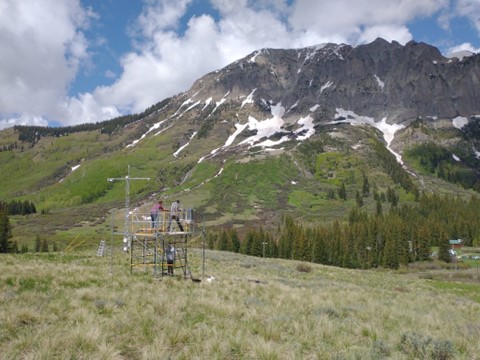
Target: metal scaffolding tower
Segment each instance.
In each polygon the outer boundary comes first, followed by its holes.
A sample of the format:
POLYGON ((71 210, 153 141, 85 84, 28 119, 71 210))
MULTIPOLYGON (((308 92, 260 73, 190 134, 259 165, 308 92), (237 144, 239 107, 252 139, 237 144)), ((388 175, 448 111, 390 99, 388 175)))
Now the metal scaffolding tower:
POLYGON ((130 173, 130 166, 128 166, 128 174, 123 178, 108 178, 107 181, 125 181, 125 211, 123 233, 115 233, 115 210, 112 210, 112 245, 110 250, 112 259, 111 268, 113 264, 113 241, 114 235, 123 235, 123 250, 130 253, 130 272, 132 273, 137 270, 147 271, 152 268, 153 277, 162 277, 171 274, 175 274, 175 269, 180 269, 184 278, 192 278, 188 262, 187 245, 189 236, 195 232, 192 209, 182 209, 176 212, 177 219, 173 219, 169 211, 161 211, 156 214, 156 220, 152 219, 150 213, 144 215, 136 209, 130 210, 130 180, 150 180, 150 178, 131 178, 130 173), (170 244, 175 248, 175 258, 173 263, 167 261, 166 251, 170 244))
POLYGON ((130 227, 127 233, 131 239, 130 254, 130 263, 131 273, 138 270, 147 272, 149 268, 152 269, 153 276, 157 278, 175 274, 175 270, 180 270, 183 278, 189 278, 193 280, 188 262, 188 251, 187 247, 189 238, 195 231, 191 208, 177 212, 178 219, 184 230, 180 230, 175 220, 171 222, 171 216, 169 211, 162 211, 158 213, 155 222, 150 218, 150 214, 144 214, 140 213, 135 210, 131 212, 131 217, 129 220, 130 227), (167 256, 168 249, 170 245, 174 248, 175 260, 171 263, 168 261, 167 256))

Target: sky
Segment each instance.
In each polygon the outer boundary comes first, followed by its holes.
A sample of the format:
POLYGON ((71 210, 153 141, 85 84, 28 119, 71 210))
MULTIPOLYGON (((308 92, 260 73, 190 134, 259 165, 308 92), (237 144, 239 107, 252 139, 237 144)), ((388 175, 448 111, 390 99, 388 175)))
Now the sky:
POLYGON ((195 80, 212 71, 219 69, 261 48, 300 48, 329 42, 356 45, 368 43, 379 37, 404 44, 411 40, 422 41, 437 47, 444 55, 461 50, 480 52, 480 0, 161 0, 0 0, 0 116, 0 130, 16 125, 65 126, 103 121, 125 114, 138 113, 166 98, 188 90, 195 80))

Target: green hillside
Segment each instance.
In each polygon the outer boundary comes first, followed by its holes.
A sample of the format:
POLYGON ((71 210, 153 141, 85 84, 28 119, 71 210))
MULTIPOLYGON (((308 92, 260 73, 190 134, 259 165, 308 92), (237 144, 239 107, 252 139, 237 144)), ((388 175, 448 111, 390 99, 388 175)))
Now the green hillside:
MULTIPOLYGON (((288 142, 276 151, 265 152, 255 147, 247 151, 228 151, 198 162, 213 149, 223 145, 225 130, 224 122, 214 124, 207 138, 193 139, 177 158, 172 155, 191 137, 191 123, 180 123, 169 131, 143 139, 134 146, 126 147, 147 130, 144 123, 134 123, 108 135, 98 130, 74 131, 61 136, 43 136, 34 144, 18 141, 18 132, 11 129, 0 131, 0 145, 15 144, 12 149, 1 151, 0 196, 1 201, 34 201, 38 214, 26 216, 12 216, 13 235, 19 246, 27 243, 31 249, 36 235, 44 235, 62 246, 80 233, 86 240, 86 244, 95 244, 103 234, 110 232, 109 210, 113 208, 121 209, 125 203, 125 181, 107 182, 108 178, 124 179, 130 167, 130 177, 150 178, 150 181, 131 181, 129 194, 132 206, 140 206, 146 212, 155 197, 163 197, 167 203, 179 197, 185 205, 195 209, 197 220, 209 228, 224 227, 245 228, 262 225, 268 230, 277 228, 282 223, 282 216, 287 215, 312 225, 330 223, 335 220, 346 221, 349 213, 360 201, 363 210, 374 214, 377 207, 376 196, 386 198, 389 191, 394 191, 401 203, 415 203, 416 191, 423 191, 464 196, 468 198, 474 192, 452 184, 424 171, 416 178, 409 175, 379 141, 377 132, 367 127, 337 126, 333 128, 328 126, 318 129, 316 135, 304 143, 288 142)), ((413 165, 421 163, 412 160, 413 165)))

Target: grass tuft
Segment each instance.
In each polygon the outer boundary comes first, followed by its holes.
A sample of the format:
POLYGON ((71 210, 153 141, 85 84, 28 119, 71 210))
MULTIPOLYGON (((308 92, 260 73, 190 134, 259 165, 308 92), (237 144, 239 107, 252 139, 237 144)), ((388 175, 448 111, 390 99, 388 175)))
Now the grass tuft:
POLYGON ((304 263, 299 263, 296 268, 297 271, 302 272, 309 273, 313 271, 313 269, 311 265, 304 263))

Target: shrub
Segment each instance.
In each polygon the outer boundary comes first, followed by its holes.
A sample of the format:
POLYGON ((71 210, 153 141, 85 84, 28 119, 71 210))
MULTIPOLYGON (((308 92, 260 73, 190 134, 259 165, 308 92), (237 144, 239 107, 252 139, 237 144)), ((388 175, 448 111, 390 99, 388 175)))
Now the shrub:
POLYGON ((410 357, 426 359, 428 358, 438 360, 447 360, 453 358, 454 354, 454 348, 452 342, 448 340, 433 340, 431 337, 422 335, 417 333, 409 333, 404 335, 403 333, 400 344, 400 350, 410 357))
POLYGON ((299 263, 296 268, 297 271, 302 272, 309 273, 314 269, 309 264, 303 263, 299 263))

